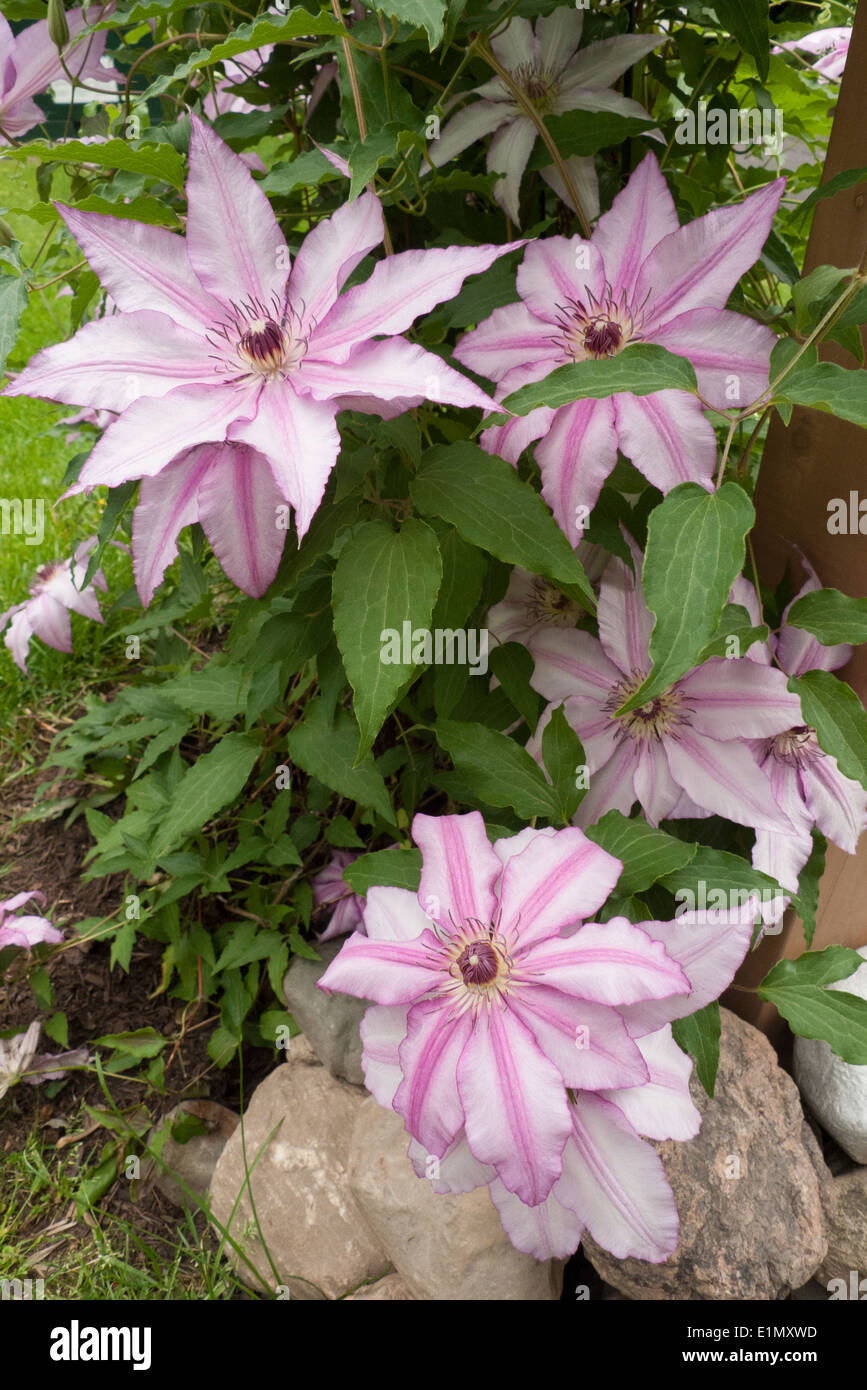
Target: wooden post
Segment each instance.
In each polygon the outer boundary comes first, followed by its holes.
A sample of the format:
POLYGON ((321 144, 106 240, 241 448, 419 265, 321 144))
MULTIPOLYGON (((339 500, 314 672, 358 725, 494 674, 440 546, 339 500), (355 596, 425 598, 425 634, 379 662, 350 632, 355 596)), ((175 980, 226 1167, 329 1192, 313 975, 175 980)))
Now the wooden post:
MULTIPOLYGON (((822 412, 796 407, 787 428, 776 414, 769 428, 756 497, 757 523, 754 539, 762 579, 774 587, 788 565, 798 571, 793 545, 801 548, 823 583, 857 597, 867 595, 867 515, 864 536, 831 534, 827 528, 829 501, 849 497, 850 490, 867 499, 867 431, 822 412)), ((854 857, 830 845, 820 892, 814 950, 836 943, 854 947, 867 944, 867 838, 865 834, 854 857)), ((867 4, 859 6, 835 113, 822 183, 844 171, 867 167, 867 130, 862 103, 867 74, 867 4)), ((867 246, 867 185, 860 184, 816 205, 805 261, 804 274, 823 264, 846 268, 858 266, 867 246)), ((807 949, 801 922, 790 909, 780 934, 767 938, 747 959, 722 1002, 767 1033, 778 1048, 788 1033, 775 1008, 749 993, 779 959, 795 957, 807 949)), ((867 647, 861 647, 840 675, 867 701, 867 647)), ((847 351, 832 343, 819 349, 822 358, 850 368, 859 365, 847 351)))

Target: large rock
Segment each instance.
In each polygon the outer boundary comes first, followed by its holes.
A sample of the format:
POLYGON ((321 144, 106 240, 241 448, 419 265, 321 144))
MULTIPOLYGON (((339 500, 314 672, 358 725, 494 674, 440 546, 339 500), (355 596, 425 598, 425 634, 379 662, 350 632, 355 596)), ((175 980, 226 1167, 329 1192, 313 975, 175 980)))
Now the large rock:
MULTIPOLYGON (((833 1053, 825 1041, 796 1037, 794 1044, 794 1074, 804 1099, 823 1127, 851 1157, 861 1164, 867 1164, 867 1065, 850 1065, 833 1053)), ((826 986, 867 999, 867 962, 850 976, 826 986)), ((867 961, 867 945, 857 951, 867 961)))
POLYGON ((390 1274, 373 1284, 367 1285, 347 1297, 344 1301, 413 1301, 413 1295, 398 1274, 390 1274))
POLYGON ((343 1078, 355 1085, 364 1085, 364 1077, 361 1066, 362 1044, 358 1027, 370 1002, 338 993, 330 995, 317 988, 318 981, 344 944, 342 939, 316 945, 322 961, 294 958, 284 978, 283 993, 286 1005, 318 1058, 335 1077, 343 1078))
MULTIPOLYGON (((181 1103, 169 1111, 165 1119, 173 1126, 186 1115, 192 1116, 204 1126, 206 1133, 194 1135, 185 1142, 179 1142, 170 1132, 160 1152, 161 1167, 159 1161, 153 1164, 156 1173, 154 1184, 171 1203, 182 1208, 187 1198, 175 1178, 179 1177, 196 1196, 203 1199, 207 1195, 216 1165, 228 1141, 241 1119, 236 1113, 217 1103, 207 1100, 190 1100, 181 1103)), ((152 1131, 151 1141, 163 1126, 152 1131)))
POLYGON ((867 1169, 857 1169, 834 1180, 835 1210, 830 1224, 827 1253, 816 1278, 826 1289, 831 1279, 844 1279, 848 1288, 852 1272, 856 1272, 856 1282, 865 1277, 864 1292, 867 1296, 867 1169))
POLYGON ((814 1136, 804 1116, 795 1084, 777 1065, 776 1055, 762 1033, 723 1008, 721 1054, 714 1099, 708 1098, 693 1073, 690 1092, 702 1115, 701 1131, 692 1141, 654 1144, 664 1163, 680 1214, 680 1241, 676 1254, 657 1266, 637 1259, 617 1260, 586 1235, 581 1246, 605 1281, 633 1299, 714 1300, 774 1300, 805 1284, 826 1256, 830 1178, 814 1136))
POLYGON ((288 1288, 291 1299, 334 1298, 388 1270, 389 1260, 358 1208, 348 1186, 347 1171, 350 1135, 364 1097, 361 1090, 334 1079, 315 1057, 302 1036, 294 1038, 286 1059, 256 1088, 244 1118, 219 1158, 210 1189, 212 1215, 231 1231, 258 1272, 260 1280, 227 1244, 226 1251, 241 1278, 254 1288, 275 1290, 278 1283, 288 1288), (257 1233, 245 1178, 242 1130, 258 1222, 279 1277, 275 1279, 267 1255, 257 1233), (231 1211, 241 1192, 234 1218, 231 1211))
POLYGON ((458 1196, 436 1194, 426 1180, 418 1178, 407 1155, 409 1140, 400 1117, 369 1097, 359 1109, 350 1149, 349 1172, 350 1186, 369 1223, 411 1294, 417 1299, 443 1301, 523 1300, 532 1301, 559 1299, 562 1282, 562 1265, 552 1261, 541 1263, 515 1249, 506 1236, 486 1187, 458 1196))

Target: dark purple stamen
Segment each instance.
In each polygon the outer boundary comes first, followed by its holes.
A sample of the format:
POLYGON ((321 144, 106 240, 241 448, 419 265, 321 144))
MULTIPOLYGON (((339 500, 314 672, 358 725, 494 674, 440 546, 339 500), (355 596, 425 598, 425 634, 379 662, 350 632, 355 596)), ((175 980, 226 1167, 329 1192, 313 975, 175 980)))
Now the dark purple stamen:
POLYGON ((486 985, 497 976, 499 965, 497 953, 488 942, 476 941, 467 946, 457 960, 465 984, 486 985))

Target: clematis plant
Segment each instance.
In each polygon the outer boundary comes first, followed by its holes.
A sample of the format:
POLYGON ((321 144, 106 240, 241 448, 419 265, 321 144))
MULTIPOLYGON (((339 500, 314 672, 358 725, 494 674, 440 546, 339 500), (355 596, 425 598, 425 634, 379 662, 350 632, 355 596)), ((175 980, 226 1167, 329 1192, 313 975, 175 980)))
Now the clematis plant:
MULTIPOLYGON (((737 385, 739 402, 753 401, 768 384, 769 356, 776 338, 766 326, 724 308, 734 285, 759 257, 783 191, 784 179, 770 183, 737 205, 714 210, 680 227, 674 203, 655 156, 648 152, 589 239, 550 237, 529 244, 517 276, 518 302, 499 308, 459 342, 454 354, 461 363, 498 384, 498 400, 564 364, 615 356, 631 342, 656 343, 693 362, 702 399, 717 409, 732 405, 730 377, 737 385)), ((482 447, 513 462, 535 440, 543 494, 564 532, 575 542, 575 515, 592 509, 620 451, 664 494, 683 481, 696 481, 709 488, 717 460, 716 436, 699 400, 685 391, 663 390, 644 397, 620 392, 601 399, 586 398, 556 409, 543 406, 482 433, 482 447)))
POLYGON ((357 854, 347 851, 337 850, 323 869, 311 879, 314 910, 322 913, 329 908, 333 909, 326 927, 320 932, 318 940, 324 942, 353 931, 363 929, 363 915, 364 899, 353 893, 343 878, 343 870, 357 858, 357 854))
POLYGON ((641 569, 641 555, 633 545, 635 575, 621 559, 612 556, 601 581, 598 609, 599 639, 584 631, 546 628, 529 640, 535 666, 531 683, 550 703, 529 746, 540 759, 541 734, 556 705, 563 703, 564 716, 582 741, 591 784, 576 813, 577 824, 590 825, 611 808, 628 814, 636 799, 652 826, 664 819, 717 813, 740 825, 791 834, 793 827, 784 809, 776 802, 769 779, 753 758, 749 739, 773 737, 802 722, 799 698, 788 691, 785 674, 747 658, 712 658, 687 673, 648 704, 621 716, 616 712, 642 684, 650 670, 649 640, 653 622, 636 575, 641 569))
POLYGON ((97 622, 104 623, 96 590, 107 591, 107 583, 101 570, 96 571, 90 583, 83 587, 89 555, 97 543, 97 537, 93 535, 77 547, 73 558, 40 566, 31 585, 31 597, 0 614, 0 632, 9 627, 4 640, 19 668, 26 673, 29 648, 32 637, 37 636, 51 648, 68 653, 72 651, 71 611, 97 622))
POLYGON ((383 215, 377 197, 366 193, 309 232, 290 269, 289 251, 267 198, 241 160, 198 117, 192 116, 186 240, 165 229, 57 206, 121 313, 86 325, 70 340, 41 352, 5 390, 118 412, 66 495, 139 478, 151 479, 133 540, 137 583, 145 604, 175 553, 178 531, 195 519, 219 532, 211 510, 216 495, 231 497, 236 511, 214 541, 219 557, 238 586, 257 597, 271 583, 285 535, 272 508, 276 498, 294 508, 298 540, 307 532, 340 449, 336 415, 342 407, 393 415, 427 398, 463 407, 491 407, 490 397, 439 358, 399 336, 420 315, 456 293, 466 276, 482 271, 520 243, 402 252, 378 264, 365 282, 340 295, 345 279, 383 239, 383 215))
POLYGON ((574 828, 523 831, 490 844, 481 815, 416 816, 411 829, 423 855, 420 892, 371 887, 364 914, 367 935, 353 934, 320 980, 320 987, 374 1000, 362 1023, 364 1074, 373 1096, 402 1116, 417 1170, 429 1177, 428 1159, 437 1159, 434 1186, 458 1193, 486 1184, 513 1244, 540 1259, 572 1254, 585 1227, 615 1255, 662 1261, 677 1247, 677 1211, 660 1159, 640 1136, 686 1139, 697 1131, 700 1119, 688 1093, 691 1062, 674 1043, 669 1021, 700 1008, 725 987, 748 947, 751 927, 744 915, 723 930, 695 915, 677 922, 591 921, 620 875, 622 864, 574 828))
POLYGON ((40 1020, 34 1020, 25 1031, 19 1033, 8 1039, 0 1038, 0 1100, 12 1086, 22 1081, 34 1086, 44 1081, 63 1079, 68 1071, 86 1066, 91 1059, 88 1049, 82 1048, 58 1054, 37 1053, 41 1028, 40 1020))
POLYGON ((63 62, 48 31, 48 19, 41 20, 24 28, 18 35, 14 35, 5 17, 0 12, 0 144, 19 138, 44 120, 44 113, 33 100, 34 96, 44 93, 54 82, 65 78, 64 63, 72 75, 83 83, 91 79, 104 79, 113 73, 101 65, 107 36, 105 31, 94 33, 82 42, 75 41, 88 25, 94 23, 109 6, 97 6, 69 10, 64 14, 71 39, 63 53, 63 62))
POLYGON ((45 902, 44 894, 35 890, 29 892, 25 891, 0 902, 0 949, 8 947, 18 947, 29 951, 33 946, 41 942, 55 943, 62 940, 62 933, 45 918, 31 914, 20 915, 18 910, 26 904, 35 901, 41 904, 45 902))
POLYGON ((805 34, 801 38, 780 43, 774 47, 773 52, 802 50, 814 56, 815 61, 811 65, 816 73, 831 80, 838 81, 842 78, 846 63, 852 30, 851 26, 834 26, 805 34))

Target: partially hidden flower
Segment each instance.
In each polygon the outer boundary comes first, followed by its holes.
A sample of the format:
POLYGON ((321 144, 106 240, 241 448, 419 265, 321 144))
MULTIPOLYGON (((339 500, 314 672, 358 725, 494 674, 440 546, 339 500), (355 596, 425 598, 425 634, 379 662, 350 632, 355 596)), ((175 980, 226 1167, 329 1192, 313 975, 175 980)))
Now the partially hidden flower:
MULTIPOLYGON (((526 17, 512 16, 506 27, 489 41, 493 54, 540 117, 581 110, 645 118, 649 115, 639 103, 611 90, 611 84, 668 37, 661 34, 624 34, 596 42, 577 52, 583 28, 583 10, 564 6, 537 20, 534 28, 526 17)), ((440 168, 475 141, 494 133, 487 157, 487 170, 502 175, 494 187, 494 197, 513 222, 519 225, 520 183, 539 130, 501 77, 496 75, 471 94, 481 99, 469 103, 448 121, 438 138, 430 143, 422 174, 440 168)), ((565 161, 586 217, 593 219, 599 212, 598 186, 593 158, 573 156, 565 161)), ((559 171, 553 165, 540 171, 564 201, 571 201, 559 171)))
POLYGON ((63 1079, 67 1072, 87 1065, 91 1059, 86 1047, 59 1054, 37 1054, 41 1026, 39 1020, 34 1020, 25 1031, 6 1039, 0 1037, 0 1100, 13 1085, 23 1081, 34 1086, 42 1081, 63 1079))
POLYGON ((363 931, 364 898, 354 893, 343 877, 344 869, 358 857, 355 852, 336 850, 326 865, 312 879, 314 911, 323 911, 333 908, 326 928, 318 936, 318 941, 323 942, 357 930, 363 931))
POLYGON ((290 268, 289 251, 267 197, 239 158, 195 114, 192 118, 186 238, 155 226, 60 206, 61 214, 120 312, 82 327, 69 341, 45 349, 6 387, 6 394, 30 394, 118 412, 119 418, 104 432, 67 495, 140 478, 150 480, 142 504, 159 520, 142 553, 143 525, 134 521, 134 567, 139 594, 146 605, 176 551, 177 532, 197 515, 207 530, 216 492, 224 491, 222 528, 237 560, 235 583, 258 597, 273 577, 285 534, 279 515, 264 516, 275 497, 294 508, 298 539, 306 533, 340 449, 336 415, 343 407, 392 416, 427 399, 463 407, 492 408, 489 396, 435 355, 399 336, 417 317, 457 293, 466 276, 481 272, 519 243, 405 251, 379 262, 367 280, 340 294, 345 279, 383 239, 383 215, 376 195, 367 192, 310 231, 290 268))
POLYGON ((72 651, 71 611, 97 622, 103 622, 96 589, 107 590, 107 584, 102 571, 98 569, 87 586, 82 587, 90 553, 98 542, 94 535, 77 547, 73 558, 40 566, 31 585, 31 597, 0 614, 0 633, 9 625, 4 641, 19 668, 26 673, 30 641, 34 635, 56 650, 67 653, 72 651))
MULTIPOLYGON (((769 328, 725 308, 730 292, 760 255, 784 187, 782 178, 765 186, 737 205, 716 209, 680 227, 674 203, 655 156, 649 152, 599 222, 589 241, 555 236, 530 243, 517 274, 519 301, 499 308, 459 342, 454 355, 461 363, 496 383, 499 401, 527 383, 538 381, 563 364, 615 356, 632 342, 655 343, 693 362, 702 398, 715 408, 730 408, 734 400, 745 405, 767 387, 769 358, 775 339, 769 328)), ((591 510, 621 451, 663 494, 682 481, 696 481, 710 489, 717 458, 716 434, 698 399, 685 391, 667 389, 642 397, 622 392, 600 399, 585 398, 556 409, 541 407, 481 434, 482 447, 514 463, 535 439, 545 498, 566 535, 575 543, 577 517, 591 510)))
POLYGON ((41 942, 56 943, 62 940, 62 933, 44 917, 28 914, 20 915, 18 911, 25 904, 35 901, 41 904, 45 903, 45 895, 38 891, 23 892, 0 902, 0 949, 12 946, 27 950, 41 942))
POLYGON ((813 55, 817 55, 817 60, 811 64, 815 72, 826 78, 837 81, 841 79, 845 68, 852 31, 852 26, 836 26, 814 31, 794 40, 779 43, 772 50, 773 52, 802 50, 813 55))
POLYGON ((545 628, 528 642, 536 666, 530 684, 550 702, 528 747, 539 758, 542 731, 554 707, 562 703, 565 717, 582 741, 589 773, 589 788, 576 813, 576 823, 589 826, 611 808, 628 815, 636 799, 652 826, 664 819, 718 814, 744 826, 791 833, 792 823, 776 801, 770 781, 754 760, 750 740, 779 734, 802 720, 800 700, 788 691, 785 674, 748 658, 711 658, 684 675, 663 692, 631 712, 619 716, 616 711, 639 688, 650 671, 649 642, 653 621, 640 586, 641 554, 632 546, 635 575, 622 560, 612 556, 601 581, 598 609, 599 638, 579 630, 545 628))
MULTIPOLYGON (((491 635, 500 643, 517 642, 524 644, 544 626, 572 628, 585 611, 580 604, 563 593, 553 582, 515 566, 512 572, 505 597, 488 611, 486 625, 491 635)), ((608 557, 602 547, 583 543, 577 551, 591 582, 600 577, 608 557)))
MULTIPOLYGON (((811 853, 813 825, 845 852, 854 855, 860 835, 867 827, 867 790, 841 772, 835 758, 819 746, 815 730, 800 720, 790 728, 752 744, 754 756, 769 781, 775 798, 794 826, 794 833, 785 834, 765 829, 757 831, 752 857, 753 866, 773 876, 783 887, 797 892, 799 876, 811 853)), ((800 591, 784 611, 782 629, 773 644, 775 659, 786 675, 798 677, 811 670, 834 670, 847 663, 853 651, 847 644, 824 646, 809 632, 786 623, 793 602, 822 586, 814 570, 802 556, 808 576, 800 591)), ((787 900, 777 904, 773 920, 779 920, 787 900)))
MULTIPOLYGON (((47 19, 31 24, 14 35, 5 17, 0 13, 0 144, 19 138, 46 118, 32 98, 47 91, 53 82, 66 79, 58 48, 49 34, 47 19)), ((88 25, 100 17, 101 6, 92 6, 86 11, 80 8, 66 11, 65 17, 71 39, 63 54, 63 61, 70 72, 83 83, 93 79, 102 80, 111 75, 101 64, 107 36, 105 31, 96 32, 77 44, 76 39, 88 25)))
POLYGON ((689 1139, 701 1123, 688 1091, 691 1062, 673 1041, 669 1022, 704 1006, 727 985, 746 951, 752 927, 744 915, 723 930, 694 914, 677 922, 633 924, 621 916, 602 924, 591 920, 617 881, 623 865, 573 828, 523 831, 490 844, 479 812, 456 816, 415 816, 412 833, 424 860, 419 894, 388 887, 370 888, 364 913, 367 937, 355 932, 321 978, 320 987, 374 1000, 361 1022, 365 1081, 378 1102, 400 1114, 411 1140, 409 1152, 417 1170, 442 1191, 463 1192, 485 1184, 515 1245, 540 1259, 572 1254, 585 1227, 615 1255, 661 1261, 677 1248, 677 1212, 661 1161, 642 1137, 689 1139))

